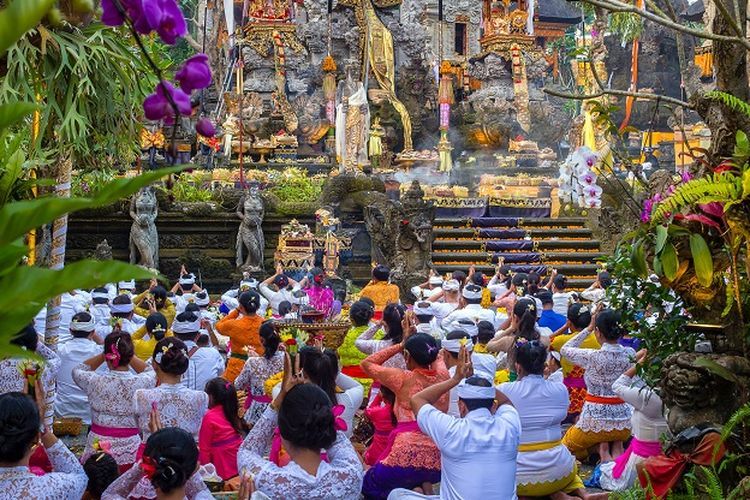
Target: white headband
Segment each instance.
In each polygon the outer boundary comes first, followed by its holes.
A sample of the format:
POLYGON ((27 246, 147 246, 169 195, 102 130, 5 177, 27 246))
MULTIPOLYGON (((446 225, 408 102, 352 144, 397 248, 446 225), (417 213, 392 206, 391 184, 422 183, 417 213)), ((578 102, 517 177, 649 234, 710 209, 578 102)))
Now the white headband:
POLYGON ((459 281, 452 279, 442 283, 442 289, 445 291, 458 291, 460 287, 459 281))
POLYGON ((459 399, 477 399, 486 400, 490 399, 494 400, 497 392, 493 386, 485 387, 477 386, 469 384, 464 380, 457 387, 457 392, 459 399))
POLYGON ((210 302, 210 299, 207 293, 206 294, 205 298, 201 299, 198 295, 198 294, 194 295, 194 300, 196 305, 201 306, 208 306, 210 302))
POLYGON ((549 351, 549 358, 554 358, 559 364, 561 361, 561 355, 559 352, 555 351, 549 351))
POLYGON ((92 299, 98 299, 102 298, 109 299, 109 294, 105 292, 92 292, 91 295, 92 299))
POLYGON ((445 340, 441 341, 441 347, 446 350, 453 353, 459 353, 462 346, 464 346, 468 352, 473 351, 473 343, 471 339, 465 338, 455 339, 445 340))
POLYGON ((414 314, 417 315, 433 315, 434 317, 434 312, 430 303, 428 303, 427 307, 421 307, 417 304, 414 305, 413 310, 414 314))
POLYGON ((240 282, 239 289, 241 290, 247 288, 247 289, 251 289, 256 288, 258 284, 257 280, 251 279, 253 280, 244 280, 240 282))
POLYGON ((70 331, 94 332, 96 323, 92 316, 89 321, 83 322, 81 321, 71 320, 70 325, 70 331))
POLYGON ((188 274, 181 277, 180 276, 179 283, 181 285, 191 285, 195 284, 195 276, 192 274, 188 274))
POLYGON ((431 285, 441 285, 443 284, 443 280, 442 277, 438 276, 433 276, 429 278, 428 283, 431 285))
POLYGON ((464 287, 462 294, 465 299, 482 299, 483 288, 475 286, 468 286, 464 287), (473 290, 470 290, 471 287, 473 290))
POLYGON ((172 331, 177 334, 194 333, 199 331, 201 322, 200 318, 199 318, 192 322, 186 321, 179 321, 175 319, 172 326, 172 331))
POLYGON ((131 290, 135 289, 135 281, 136 280, 132 279, 128 281, 120 281, 117 286, 121 289, 126 289, 131 290))
POLYGON ((478 335, 478 327, 475 323, 471 322, 465 322, 461 321, 455 325, 455 328, 462 331, 466 333, 471 337, 474 337, 478 335))
POLYGON ((110 304, 110 309, 112 313, 128 313, 134 311, 134 306, 132 302, 130 302, 123 304, 110 304))

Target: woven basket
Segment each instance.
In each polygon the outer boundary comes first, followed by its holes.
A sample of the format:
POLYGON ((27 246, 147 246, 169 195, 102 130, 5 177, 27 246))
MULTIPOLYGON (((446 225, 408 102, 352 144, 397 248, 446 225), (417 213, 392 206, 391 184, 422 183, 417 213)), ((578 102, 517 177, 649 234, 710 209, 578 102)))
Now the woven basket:
POLYGON ((77 436, 81 433, 83 424, 82 419, 77 417, 61 417, 53 421, 53 431, 56 436, 77 436))
POLYGON ((324 346, 331 349, 337 349, 341 346, 348 331, 351 326, 349 321, 314 323, 306 323, 295 321, 278 321, 273 324, 277 332, 288 328, 296 328, 305 331, 311 336, 324 335, 324 346))

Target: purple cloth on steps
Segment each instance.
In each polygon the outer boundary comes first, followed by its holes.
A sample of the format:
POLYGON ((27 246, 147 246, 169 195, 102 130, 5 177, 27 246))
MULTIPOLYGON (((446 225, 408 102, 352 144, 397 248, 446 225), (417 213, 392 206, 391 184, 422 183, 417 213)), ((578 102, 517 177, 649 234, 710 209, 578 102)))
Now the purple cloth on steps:
POLYGON ((519 219, 515 217, 476 217, 470 220, 470 225, 473 227, 485 228, 504 227, 517 227, 519 223, 519 219))

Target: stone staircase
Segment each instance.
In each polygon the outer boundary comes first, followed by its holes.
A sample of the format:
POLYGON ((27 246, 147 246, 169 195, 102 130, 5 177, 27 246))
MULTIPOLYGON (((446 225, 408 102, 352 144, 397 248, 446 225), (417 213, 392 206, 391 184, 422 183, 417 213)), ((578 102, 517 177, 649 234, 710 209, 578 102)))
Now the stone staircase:
POLYGON ((458 270, 467 271, 473 263, 478 270, 489 276, 493 274, 499 257, 504 257, 504 262, 518 272, 536 272, 545 277, 553 267, 568 278, 568 288, 573 289, 585 289, 595 280, 598 268, 597 259, 605 256, 600 250, 600 242, 593 238, 592 231, 585 226, 586 219, 573 217, 548 218, 486 217, 471 218, 437 218, 434 222, 434 239, 432 257, 436 270, 442 274, 458 270))

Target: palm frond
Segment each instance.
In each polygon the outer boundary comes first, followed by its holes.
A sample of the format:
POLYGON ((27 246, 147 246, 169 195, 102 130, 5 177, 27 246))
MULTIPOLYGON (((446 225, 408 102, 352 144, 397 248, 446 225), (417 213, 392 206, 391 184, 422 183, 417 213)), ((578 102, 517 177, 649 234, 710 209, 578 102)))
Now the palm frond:
POLYGON ((750 104, 749 104, 733 95, 722 91, 714 90, 705 94, 705 97, 711 100, 722 102, 724 105, 733 110, 743 114, 750 118, 750 104))
POLYGON ((651 220, 655 223, 661 223, 670 214, 679 213, 682 209, 699 204, 705 204, 713 202, 720 202, 729 203, 739 200, 743 194, 742 178, 730 173, 722 173, 691 180, 677 187, 673 194, 657 205, 654 209, 651 220))

